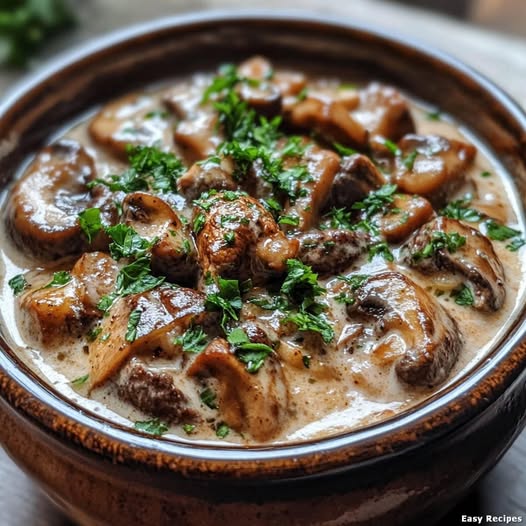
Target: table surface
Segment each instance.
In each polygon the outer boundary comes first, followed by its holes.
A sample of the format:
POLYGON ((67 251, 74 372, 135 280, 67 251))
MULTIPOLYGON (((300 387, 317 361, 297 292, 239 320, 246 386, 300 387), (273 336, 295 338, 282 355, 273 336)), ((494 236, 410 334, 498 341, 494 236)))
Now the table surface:
MULTIPOLYGON (((74 32, 55 41, 46 52, 47 56, 109 30, 135 22, 188 11, 215 8, 256 7, 305 9, 339 17, 350 22, 366 23, 431 44, 458 57, 500 84, 526 108, 526 41, 481 29, 430 13, 377 0, 304 0, 288 3, 281 0, 234 0, 114 0, 87 0, 78 3, 80 24, 74 32)), ((443 526, 461 524, 461 515, 519 515, 526 523, 526 432, 524 432, 498 464, 456 508, 442 522, 443 526)), ((35 485, 13 463, 0 449, 0 526, 71 526, 70 522, 46 499, 35 485)), ((0 94, 18 79, 16 74, 0 73, 0 94)), ((33 68, 40 67, 38 61, 33 68)))

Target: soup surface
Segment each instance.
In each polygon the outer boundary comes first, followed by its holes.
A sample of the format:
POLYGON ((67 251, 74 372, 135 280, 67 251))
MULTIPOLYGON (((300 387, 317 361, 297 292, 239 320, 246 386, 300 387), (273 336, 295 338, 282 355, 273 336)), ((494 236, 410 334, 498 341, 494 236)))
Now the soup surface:
POLYGON ((252 444, 303 440, 353 430, 400 413, 431 396, 483 358, 505 331, 523 294, 523 218, 510 181, 487 149, 451 118, 382 84, 355 85, 332 78, 309 77, 300 71, 274 69, 264 57, 253 57, 239 65, 224 65, 214 74, 202 74, 122 97, 67 128, 33 158, 4 198, 2 229, 2 312, 4 329, 22 359, 46 381, 82 407, 146 433, 171 435, 181 439, 252 444))

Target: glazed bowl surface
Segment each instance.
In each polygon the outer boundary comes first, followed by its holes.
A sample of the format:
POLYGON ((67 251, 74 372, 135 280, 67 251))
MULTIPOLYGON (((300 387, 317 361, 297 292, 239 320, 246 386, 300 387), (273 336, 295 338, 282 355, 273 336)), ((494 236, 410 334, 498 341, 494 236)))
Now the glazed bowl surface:
MULTIPOLYGON (((522 310, 513 321, 507 335, 482 363, 423 404, 379 424, 338 436, 277 447, 237 447, 205 446, 145 436, 103 419, 67 401, 21 363, 3 334, 0 357, 0 438, 8 453, 73 517, 83 524, 214 524, 224 520, 236 524, 386 524, 437 520, 504 453, 525 424, 526 313, 522 310)), ((148 84, 263 53, 278 64, 290 64, 327 75, 386 81, 451 114, 489 146, 512 177, 523 203, 526 198, 526 116, 502 90, 458 61, 409 41, 339 21, 289 13, 250 12, 191 15, 146 24, 105 37, 60 58, 16 88, 0 106, 0 170, 2 187, 10 183, 22 162, 68 123, 104 101, 148 84)))

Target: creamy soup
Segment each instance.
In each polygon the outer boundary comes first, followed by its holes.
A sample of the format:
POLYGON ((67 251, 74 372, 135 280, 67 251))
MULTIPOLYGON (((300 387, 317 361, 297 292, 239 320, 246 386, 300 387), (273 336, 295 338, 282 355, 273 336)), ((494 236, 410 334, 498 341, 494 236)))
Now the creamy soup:
POLYGON ((223 65, 216 73, 200 74, 117 99, 67 128, 33 158, 3 197, 2 245, 2 313, 4 329, 21 359, 50 385, 81 406, 141 432, 187 440, 250 444, 304 440, 350 431, 399 414, 436 393, 483 358, 503 334, 523 296, 523 216, 511 181, 487 148, 451 118, 383 84, 354 85, 334 78, 311 78, 299 71, 274 69, 264 57, 254 57, 237 66, 223 65))

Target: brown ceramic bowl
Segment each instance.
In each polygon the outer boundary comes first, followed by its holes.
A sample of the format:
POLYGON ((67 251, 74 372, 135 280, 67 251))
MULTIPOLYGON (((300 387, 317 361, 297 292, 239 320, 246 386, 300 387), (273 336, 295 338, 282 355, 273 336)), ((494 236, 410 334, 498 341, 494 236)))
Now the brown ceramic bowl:
MULTIPOLYGON (((385 422, 358 431, 326 439, 273 448, 207 447, 148 437, 109 422, 68 402, 21 364, 4 339, 0 356, 0 439, 11 456, 45 491, 81 524, 141 525, 274 524, 374 524, 429 523, 439 518, 505 452, 524 425, 526 410, 526 343, 526 318, 523 311, 515 320, 505 339, 472 371, 426 403, 385 422)), ((327 19, 259 13, 193 15, 151 23, 104 38, 60 60, 18 88, 0 107, 0 171, 3 186, 13 177, 21 161, 66 122, 91 107, 135 87, 168 77, 211 67, 256 53, 312 69, 313 64, 324 73, 386 80, 456 116, 489 144, 513 177, 522 197, 526 200, 526 117, 500 89, 459 62, 423 47, 371 30, 327 19)))

